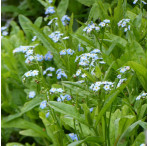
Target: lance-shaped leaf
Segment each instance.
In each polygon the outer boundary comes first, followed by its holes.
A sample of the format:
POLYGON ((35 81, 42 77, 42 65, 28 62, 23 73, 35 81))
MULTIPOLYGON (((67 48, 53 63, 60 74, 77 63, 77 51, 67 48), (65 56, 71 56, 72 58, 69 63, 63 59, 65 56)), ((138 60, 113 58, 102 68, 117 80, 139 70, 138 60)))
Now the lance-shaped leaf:
POLYGON ((49 101, 51 102, 48 102, 50 107, 59 112, 63 114, 68 115, 72 117, 82 123, 86 125, 88 125, 88 124, 82 116, 83 115, 79 115, 81 114, 77 111, 76 107, 73 106, 68 104, 58 102, 54 101, 49 101))

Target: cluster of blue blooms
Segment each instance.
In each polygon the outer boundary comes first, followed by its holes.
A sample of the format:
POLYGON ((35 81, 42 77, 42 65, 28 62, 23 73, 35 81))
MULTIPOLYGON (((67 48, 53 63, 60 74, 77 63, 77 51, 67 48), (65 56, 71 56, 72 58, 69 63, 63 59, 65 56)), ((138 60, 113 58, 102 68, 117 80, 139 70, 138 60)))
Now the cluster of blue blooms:
POLYGON ((118 22, 118 27, 120 27, 124 28, 124 32, 128 32, 126 31, 130 30, 130 24, 129 26, 130 20, 131 19, 123 19, 118 22))
POLYGON ((49 50, 47 53, 46 55, 45 53, 45 56, 39 54, 33 55, 33 49, 39 44, 37 44, 33 46, 21 46, 17 48, 16 47, 13 51, 13 53, 20 52, 25 53, 25 57, 26 57, 25 63, 29 63, 35 59, 40 62, 44 60, 47 61, 51 61, 53 57, 53 56, 49 50))
POLYGON ((55 12, 55 10, 53 6, 50 6, 46 9, 45 14, 45 15, 50 14, 56 13, 55 12))
POLYGON ((62 93, 64 90, 61 88, 52 88, 48 91, 50 91, 50 93, 62 93))
POLYGON ((66 98, 68 101, 71 100, 71 96, 67 94, 63 95, 61 93, 60 97, 57 98, 57 101, 60 102, 65 100, 66 98))
POLYGON ((75 140, 78 141, 78 137, 77 134, 71 133, 68 134, 73 141, 75 140))
POLYGON ((31 70, 27 72, 23 75, 26 77, 36 76, 40 73, 39 72, 38 70, 32 70, 34 71, 31 70))
POLYGON ((84 49, 81 45, 80 43, 78 46, 78 51, 81 52, 79 51, 84 51, 84 49))
POLYGON ((91 21, 91 23, 86 26, 83 30, 84 32, 89 33, 93 30, 99 31, 100 29, 104 27, 105 27, 106 25, 107 27, 110 22, 111 21, 106 19, 104 20, 102 21, 104 22, 100 22, 99 25, 96 24, 91 21), (100 28, 100 27, 101 27, 101 28, 100 28))
POLYGON ((143 93, 136 97, 136 100, 140 100, 142 97, 143 99, 146 98, 147 94, 148 93, 143 93))
POLYGON ((70 49, 65 49, 61 51, 60 50, 60 55, 64 55, 68 54, 69 55, 73 55, 75 51, 69 48, 70 49))
POLYGON ((103 88, 103 89, 107 91, 111 90, 114 84, 113 82, 103 81, 104 82, 98 81, 100 82, 97 82, 93 84, 91 84, 90 89, 94 91, 97 91, 101 89, 102 86, 103 88))
POLYGON ((49 35, 49 39, 50 37, 55 43, 59 41, 61 37, 62 36, 63 36, 62 32, 61 34, 60 31, 56 31, 52 33, 49 35))
MULTIPOLYGON (((80 59, 79 64, 81 66, 95 66, 95 64, 93 64, 97 61, 96 60, 102 59, 100 60, 104 59, 102 57, 98 57, 98 54, 102 54, 101 53, 99 49, 95 49, 89 53, 85 53, 80 55, 81 56, 76 56, 75 62, 79 61, 77 60, 80 59)), ((100 62, 99 63, 104 64, 106 63, 102 61, 98 61, 100 62)))
POLYGON ((2 27, 1 28, 1 32, 3 36, 7 36, 8 34, 8 30, 7 32, 8 26, 4 26, 2 27))
POLYGON ((118 79, 120 79, 117 85, 117 88, 120 87, 123 82, 127 80, 127 79, 122 77, 126 72, 130 70, 130 67, 129 66, 126 66, 122 67, 116 70, 118 71, 119 69, 120 74, 118 75, 117 76, 118 79))
MULTIPOLYGON (((138 0, 134 0, 133 3, 134 4, 135 4, 139 1, 138 0)), ((141 0, 142 3, 146 5, 147 3, 146 2, 141 0)))
POLYGON ((66 26, 68 23, 69 25, 70 18, 66 15, 64 15, 61 20, 63 25, 66 26))
POLYGON ((56 72, 57 76, 57 79, 61 79, 62 77, 62 76, 66 78, 67 78, 67 76, 65 72, 61 69, 58 69, 56 72))
MULTIPOLYGON (((64 15, 61 19, 62 24, 65 26, 69 24, 70 18, 68 15, 64 15)), ((58 20, 58 18, 56 17, 52 19, 48 22, 47 26, 48 24, 50 26, 54 21, 54 20, 58 20)), ((55 21, 55 25, 58 26, 58 25, 57 21, 55 21)))
POLYGON ((47 73, 48 71, 52 72, 56 70, 54 69, 56 68, 51 67, 47 68, 47 69, 43 71, 43 75, 47 74, 47 75, 48 76, 52 76, 52 73, 48 73, 48 74, 47 73))

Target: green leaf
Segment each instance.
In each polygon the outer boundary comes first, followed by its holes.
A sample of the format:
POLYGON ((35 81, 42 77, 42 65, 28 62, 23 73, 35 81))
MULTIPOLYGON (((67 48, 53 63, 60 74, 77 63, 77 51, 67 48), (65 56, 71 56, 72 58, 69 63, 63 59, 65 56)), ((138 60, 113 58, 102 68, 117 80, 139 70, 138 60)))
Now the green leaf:
POLYGON ((100 137, 90 136, 88 137, 83 140, 77 141, 70 144, 67 146, 77 146, 85 142, 91 143, 102 144, 103 144, 104 140, 103 141, 103 137, 100 137))
POLYGON ((31 129, 26 129, 28 130, 23 130, 18 133, 25 136, 37 137, 41 137, 41 135, 37 133, 33 130, 31 129))
POLYGON ((13 128, 11 127, 15 128, 28 129, 32 129, 32 130, 40 135, 40 137, 44 137, 48 139, 50 138, 48 137, 46 131, 44 131, 42 130, 44 129, 39 126, 33 123, 20 118, 7 122, 4 122, 2 119, 2 122, 1 127, 4 128, 13 128))
POLYGON ((6 146, 25 146, 23 144, 15 142, 11 142, 13 143, 7 143, 6 146))
POLYGON ((96 48, 96 45, 86 36, 82 36, 84 35, 76 34, 78 35, 73 35, 71 36, 79 40, 80 42, 80 43, 91 46, 92 47, 96 48))
POLYGON ((76 108, 76 107, 73 106, 68 104, 58 102, 54 101, 49 101, 51 102, 48 102, 50 107, 59 112, 63 114, 68 115, 72 117, 82 123, 86 125, 88 125, 88 124, 82 116, 81 116, 76 108))
POLYGON ((137 63, 133 61, 129 61, 128 63, 127 61, 127 65, 129 65, 136 73, 138 78, 142 85, 146 92, 147 88, 147 69, 143 66, 138 63, 137 63))
POLYGON ((90 6, 96 1, 94 0, 76 0, 79 2, 84 5, 89 6, 90 6))
POLYGON ((46 129, 48 135, 51 139, 55 145, 59 145, 57 139, 55 138, 57 138, 55 134, 54 135, 55 129, 55 127, 52 123, 52 121, 50 121, 46 118, 44 113, 40 112, 39 115, 39 116, 43 122, 46 129))
POLYGON ((30 42, 33 37, 33 33, 32 35, 31 29, 30 31, 27 24, 32 24, 32 22, 26 17, 22 15, 19 15, 19 22, 27 37, 30 42))
POLYGON ((143 122, 140 120, 134 123, 130 126, 129 126, 127 130, 125 130, 125 131, 120 137, 117 143, 118 145, 119 143, 124 137, 128 137, 133 130, 139 125, 143 127, 145 130, 146 128, 146 124, 147 126, 146 122, 143 122))
POLYGON ((35 98, 30 101, 25 103, 24 107, 21 109, 21 112, 13 115, 9 115, 9 116, 4 118, 3 120, 4 122, 8 122, 23 115, 25 113, 29 111, 40 104, 41 100, 40 98, 35 98))
POLYGON ((66 13, 68 7, 69 1, 70 0, 61 0, 57 8, 57 12, 60 18, 62 18, 66 13))
POLYGON ((34 24, 39 28, 41 26, 43 18, 42 17, 38 17, 35 21, 34 24))

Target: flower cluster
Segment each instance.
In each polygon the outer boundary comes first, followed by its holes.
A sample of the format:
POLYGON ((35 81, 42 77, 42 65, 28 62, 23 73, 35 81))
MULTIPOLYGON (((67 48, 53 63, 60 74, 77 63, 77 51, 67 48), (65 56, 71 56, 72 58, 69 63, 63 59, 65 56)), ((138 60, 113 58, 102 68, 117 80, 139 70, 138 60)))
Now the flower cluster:
POLYGON ((52 88, 48 91, 50 91, 50 93, 62 93, 64 90, 61 88, 52 88))
POLYGON ((47 74, 47 72, 50 71, 52 72, 56 70, 54 69, 56 68, 51 67, 47 68, 47 69, 43 71, 43 75, 45 75, 46 73, 48 77, 49 76, 52 76, 52 73, 49 73, 47 74))
POLYGON ((122 79, 120 79, 117 85, 117 88, 121 86, 122 83, 128 79, 124 78, 122 79))
POLYGON ((1 26, 1 31, 3 36, 7 36, 8 34, 8 30, 7 32, 8 27, 7 26, 3 26, 2 28, 1 26))
POLYGON ((51 4, 53 1, 54 0, 49 0, 47 1, 51 4))
MULTIPOLYGON (((76 72, 76 76, 79 76, 81 73, 81 69, 78 69, 76 72)), ((85 73, 80 76, 83 78, 85 78, 87 75, 85 73)))
POLYGON ((36 46, 21 46, 19 47, 14 49, 13 52, 14 53, 19 52, 26 53, 27 52, 29 48, 34 48, 36 46))
POLYGON ((23 75, 26 77, 36 76, 40 73, 39 72, 38 70, 32 70, 34 71, 31 70, 27 72, 23 75))
POLYGON ((140 100, 141 98, 145 98, 147 95, 147 93, 143 93, 141 94, 135 98, 137 99, 135 100, 140 100))
POLYGON ((45 53, 44 59, 46 60, 44 61, 51 61, 53 57, 53 56, 49 50, 46 55, 45 53))
MULTIPOLYGON (((134 4, 135 4, 139 1, 138 0, 134 0, 133 3, 134 4)), ((147 3, 146 2, 141 0, 142 3, 146 5, 147 3)))
POLYGON ((34 98, 36 94, 35 91, 30 91, 29 94, 29 98, 34 98))
POLYGON ((80 43, 78 46, 78 51, 81 52, 79 51, 84 51, 84 49, 81 45, 80 43))
POLYGON ((78 141, 78 139, 77 134, 71 133, 68 134, 73 141, 75 140, 78 141))
POLYGON ((45 12, 46 16, 47 14, 51 14, 55 13, 55 10, 53 6, 49 6, 46 10, 45 12))
POLYGON ((130 70, 130 66, 125 66, 123 67, 122 67, 118 69, 120 72, 120 73, 124 73, 129 70, 130 70))
MULTIPOLYGON (((96 66, 94 64, 96 60, 100 59, 104 59, 102 57, 98 57, 98 54, 102 54, 101 53, 99 49, 95 49, 89 53, 87 53, 81 54, 81 55, 76 57, 75 62, 79 61, 77 60, 80 59, 79 64, 81 66, 96 66)), ((103 64, 104 63, 106 62, 99 61, 99 63, 103 64)))
POLYGON ((52 33, 49 35, 49 39, 50 37, 55 43, 59 41, 62 35, 63 36, 63 34, 62 34, 58 31, 56 31, 52 33))
POLYGON ((84 32, 89 33, 93 30, 95 30, 99 31, 101 26, 101 28, 102 28, 108 25, 109 22, 110 24, 110 20, 105 19, 105 20, 102 21, 104 22, 100 22, 99 25, 96 24, 91 21, 91 23, 86 26, 83 30, 84 32))
POLYGON ((63 25, 66 26, 68 23, 69 25, 70 18, 66 15, 64 15, 61 20, 63 25))
POLYGON ((69 55, 73 55, 75 51, 71 49, 65 49, 61 51, 60 50, 60 55, 64 55, 68 54, 69 55))
MULTIPOLYGON (((69 25, 70 18, 66 15, 64 15, 61 20, 62 23, 65 27, 68 23, 69 25)), ((47 26, 48 25, 51 25, 55 19, 56 21, 57 20, 59 19, 56 17, 52 19, 48 22, 47 26)), ((58 26, 58 25, 57 21, 55 23, 56 26, 58 26)))
POLYGON ((123 19, 118 22, 118 27, 120 27, 124 28, 124 32, 128 32, 126 31, 130 30, 130 24, 129 26, 130 19, 123 19))
POLYGON ((96 91, 100 90, 101 86, 102 86, 104 90, 108 91, 111 90, 112 86, 113 88, 114 83, 112 82, 105 81, 103 82, 99 81, 99 82, 94 83, 96 84, 91 84, 90 89, 94 91, 96 91))
POLYGON ((91 21, 91 23, 86 26, 83 30, 84 32, 89 33, 93 30, 100 30, 100 27, 99 26, 95 26, 97 25, 91 21))
POLYGON ((56 72, 57 75, 57 79, 61 79, 62 76, 66 78, 67 78, 67 76, 65 72, 61 69, 58 69, 56 72))
POLYGON ((57 101, 60 102, 65 100, 66 98, 68 101, 71 100, 71 96, 67 94, 64 95, 59 95, 61 96, 57 98, 57 101))
POLYGON ((56 17, 52 19, 47 23, 49 24, 46 24, 50 26, 52 24, 54 20, 58 20, 58 18, 56 17))

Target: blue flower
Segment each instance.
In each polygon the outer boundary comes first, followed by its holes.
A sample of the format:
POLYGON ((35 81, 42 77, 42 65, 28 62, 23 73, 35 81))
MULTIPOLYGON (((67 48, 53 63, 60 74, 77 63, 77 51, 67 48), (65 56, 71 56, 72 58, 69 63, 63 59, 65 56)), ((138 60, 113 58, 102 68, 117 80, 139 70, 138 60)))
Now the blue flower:
POLYGON ((110 20, 106 19, 102 21, 105 23, 110 23, 110 20))
POLYGON ((66 49, 65 49, 61 51, 60 50, 60 55, 66 55, 66 49))
POLYGON ((49 39, 50 37, 55 43, 58 42, 62 35, 63 37, 63 34, 58 31, 56 31, 52 33, 49 35, 49 39))
POLYGON ((56 92, 58 90, 55 88, 51 88, 50 91, 52 93, 56 92))
POLYGON ((54 1, 52 0, 47 0, 50 2, 48 3, 52 3, 54 1))
POLYGON ((67 49, 67 54, 72 55, 73 55, 74 51, 75 50, 67 49))
POLYGON ((37 76, 39 71, 37 70, 33 70, 31 73, 32 76, 37 76))
POLYGON ((45 60, 48 61, 52 60, 53 56, 51 53, 52 52, 47 51, 49 52, 45 55, 45 60))
POLYGON ((32 41, 35 41, 37 37, 38 36, 34 36, 32 39, 32 41))
POLYGON ((93 110, 93 106, 91 109, 90 107, 90 112, 94 111, 93 110))
POLYGON ((51 14, 55 13, 54 7, 53 6, 49 6, 46 10, 45 12, 46 16, 47 14, 51 14))
POLYGON ((29 98, 34 98, 36 94, 35 91, 30 91, 29 94, 29 98))
POLYGON ((41 102, 40 107, 42 109, 44 109, 47 105, 47 101, 45 100, 41 102))
POLYGON ((134 0, 133 4, 136 4, 138 0, 134 0))
POLYGON ((70 21, 70 18, 66 15, 64 15, 61 20, 64 26, 69 23, 67 22, 70 21))
POLYGON ((29 49, 26 53, 27 57, 28 56, 33 54, 33 50, 29 49))
POLYGON ((99 25, 99 26, 104 27, 105 27, 105 23, 104 22, 100 22, 99 25))
POLYGON ((69 39, 69 36, 67 36, 62 39, 64 40, 69 39))
POLYGON ((41 55, 37 54, 35 57, 37 61, 41 62, 42 60, 43 62, 43 55, 41 55))
POLYGON ((55 68, 51 67, 50 67, 45 70, 48 71, 48 70, 52 72, 53 71, 55 71, 55 68))
POLYGON ((66 93, 65 98, 67 98, 68 101, 71 100, 71 96, 67 94, 66 93))
POLYGON ((28 77, 32 76, 32 72, 30 71, 27 72, 23 75, 27 77, 28 77))
POLYGON ((77 134, 71 133, 68 134, 73 141, 75 140, 78 141, 78 139, 77 134))
POLYGON ((61 69, 58 69, 56 72, 57 75, 57 79, 61 79, 62 76, 66 78, 67 78, 67 76, 65 72, 61 69))
POLYGON ((46 118, 48 118, 50 113, 51 112, 47 112, 46 114, 46 118))
POLYGON ((54 18, 53 19, 49 21, 47 25, 51 25, 53 21, 59 19, 56 17, 54 18))
POLYGON ((84 51, 84 48, 80 46, 82 45, 80 43, 78 46, 78 51, 84 51))

